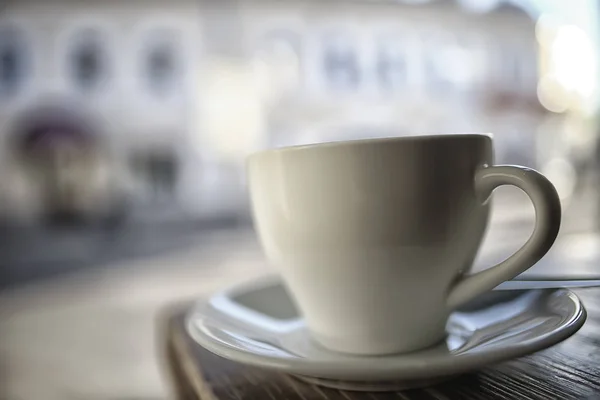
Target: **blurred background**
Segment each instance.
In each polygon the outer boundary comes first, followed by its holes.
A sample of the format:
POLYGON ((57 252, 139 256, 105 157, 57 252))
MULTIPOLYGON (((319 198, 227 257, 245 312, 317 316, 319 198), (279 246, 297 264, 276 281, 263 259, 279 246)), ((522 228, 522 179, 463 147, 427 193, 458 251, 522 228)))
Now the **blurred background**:
MULTIPOLYGON (((168 302, 201 295, 270 270, 263 262, 251 226, 243 165, 247 154, 264 148, 347 139, 459 132, 493 132, 497 162, 526 165, 540 170, 556 184, 564 206, 564 224, 557 247, 534 272, 600 274, 600 242, 596 235, 600 214, 600 132, 597 120, 600 36, 598 2, 591 0, 321 0, 121 0, 1 0, 0 7, 0 386, 7 399, 160 399, 168 397, 155 350, 156 312, 168 302)), ((523 193, 504 187, 496 192, 492 225, 478 265, 485 267, 509 254, 527 239, 533 225, 533 210, 523 193)))

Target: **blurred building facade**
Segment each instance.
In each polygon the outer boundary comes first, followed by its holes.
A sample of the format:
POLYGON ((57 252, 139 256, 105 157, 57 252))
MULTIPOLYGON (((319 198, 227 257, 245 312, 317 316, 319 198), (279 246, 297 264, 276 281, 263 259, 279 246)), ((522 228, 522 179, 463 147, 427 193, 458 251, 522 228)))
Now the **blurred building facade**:
POLYGON ((164 213, 194 218, 247 212, 243 168, 246 155, 261 148, 335 140, 448 132, 494 132, 499 162, 524 164, 543 169, 551 155, 566 149, 557 140, 540 142, 540 132, 561 136, 562 131, 550 133, 557 116, 539 101, 539 84, 543 54, 536 33, 536 19, 518 7, 501 4, 483 13, 474 13, 455 1, 438 1, 409 4, 394 2, 287 1, 131 0, 125 1, 31 0, 7 2, 0 12, 0 114, 1 212, 13 219, 35 220, 51 212, 74 211, 96 218, 127 215, 151 218, 164 213))
POLYGON ((116 213, 137 211, 146 208, 149 215, 157 210, 179 206, 178 199, 189 197, 180 184, 185 174, 194 174, 194 180, 202 186, 204 158, 189 146, 192 132, 196 132, 193 119, 197 102, 196 83, 198 56, 201 47, 198 3, 191 1, 66 1, 17 1, 5 3, 0 15, 0 113, 3 210, 12 216, 35 220, 48 213, 74 211, 93 217, 105 218, 116 213))

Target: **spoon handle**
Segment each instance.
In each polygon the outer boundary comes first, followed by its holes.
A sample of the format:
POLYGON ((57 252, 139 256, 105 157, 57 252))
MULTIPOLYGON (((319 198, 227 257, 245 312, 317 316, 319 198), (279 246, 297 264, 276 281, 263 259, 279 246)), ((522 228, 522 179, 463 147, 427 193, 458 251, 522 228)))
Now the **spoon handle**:
POLYGON ((512 280, 504 282, 495 288, 494 290, 521 290, 542 289, 565 288, 575 288, 596 287, 600 287, 600 279, 591 279, 587 280, 512 280))

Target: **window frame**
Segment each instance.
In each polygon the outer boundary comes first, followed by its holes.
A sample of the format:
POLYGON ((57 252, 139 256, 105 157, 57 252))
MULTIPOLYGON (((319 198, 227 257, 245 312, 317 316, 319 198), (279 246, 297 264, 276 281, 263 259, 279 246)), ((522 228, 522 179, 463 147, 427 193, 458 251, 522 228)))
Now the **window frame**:
POLYGON ((368 79, 367 72, 364 65, 364 57, 362 45, 362 38, 358 31, 352 30, 342 25, 341 27, 331 28, 318 35, 319 44, 316 63, 320 79, 327 91, 342 93, 357 92, 361 90, 368 79), (341 38, 342 47, 347 47, 341 51, 344 52, 350 51, 354 59, 356 76, 354 83, 336 83, 331 80, 329 76, 330 72, 326 71, 326 53, 332 49, 331 45, 341 38))
POLYGON ((66 27, 61 33, 59 41, 60 45, 59 60, 59 66, 61 73, 63 87, 70 93, 81 96, 92 96, 95 98, 105 95, 117 85, 118 66, 115 60, 115 48, 116 41, 113 35, 115 28, 104 21, 97 19, 85 19, 66 27), (86 34, 90 34, 100 53, 101 71, 97 79, 95 84, 88 88, 80 86, 77 81, 72 72, 73 68, 72 56, 76 48, 82 40, 87 40, 86 34))
POLYGON ((136 70, 139 75, 141 89, 147 94, 155 100, 167 100, 177 95, 183 85, 185 69, 184 49, 179 40, 182 36, 182 32, 176 28, 171 26, 152 26, 144 29, 140 36, 141 42, 136 56, 137 60, 137 66, 136 70), (171 68, 169 82, 165 83, 167 87, 157 88, 153 82, 149 69, 149 59, 153 51, 165 45, 171 55, 170 57, 171 68), (167 34, 160 39, 161 32, 165 32, 167 34))
MULTIPOLYGON (((0 24, 0 48, 6 46, 16 48, 18 54, 20 51, 20 61, 17 61, 16 72, 16 81, 11 84, 7 85, 0 78, 0 99, 11 99, 19 96, 25 90, 32 75, 32 43, 26 29, 23 27, 13 23, 0 24), (19 69, 19 62, 21 64, 19 69)), ((0 71, 0 76, 2 75, 2 71, 0 71)))
POLYGON ((111 73, 108 52, 106 42, 102 37, 102 32, 92 27, 88 28, 83 28, 77 35, 72 38, 66 55, 68 59, 67 62, 67 74, 72 85, 76 87, 78 91, 87 94, 99 91, 106 83, 110 78, 111 73), (86 83, 78 75, 82 72, 77 70, 82 66, 76 64, 83 60, 79 58, 84 53, 77 53, 86 50, 80 46, 91 45, 91 49, 95 58, 96 66, 95 77, 86 83))
POLYGON ((411 53, 412 44, 410 35, 406 32, 398 31, 388 31, 379 33, 373 35, 372 58, 372 68, 374 72, 373 80, 375 85, 380 92, 387 93, 392 93, 399 90, 403 91, 408 89, 411 85, 411 64, 414 60, 415 55, 411 53), (388 63, 395 64, 396 59, 401 58, 404 65, 404 71, 401 81, 390 85, 386 84, 383 80, 381 66, 386 52, 388 59, 388 63), (400 44, 400 46, 395 46, 395 42, 400 44))

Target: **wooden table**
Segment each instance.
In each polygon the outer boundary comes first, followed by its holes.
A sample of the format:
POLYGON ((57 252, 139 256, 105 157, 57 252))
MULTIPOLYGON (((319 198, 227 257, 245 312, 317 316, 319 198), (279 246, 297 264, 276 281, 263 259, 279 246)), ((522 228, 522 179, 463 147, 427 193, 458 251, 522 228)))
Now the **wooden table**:
POLYGON ((600 399, 600 289, 586 289, 577 291, 588 311, 588 320, 582 329, 575 335, 561 344, 530 356, 495 365, 432 387, 399 392, 377 393, 350 392, 324 388, 304 383, 284 374, 241 365, 216 356, 195 344, 184 331, 183 317, 190 304, 180 304, 167 309, 159 320, 160 340, 164 368, 170 377, 178 400, 319 400, 338 399, 342 400, 417 399, 514 399, 518 400, 535 399, 543 400, 600 399))

